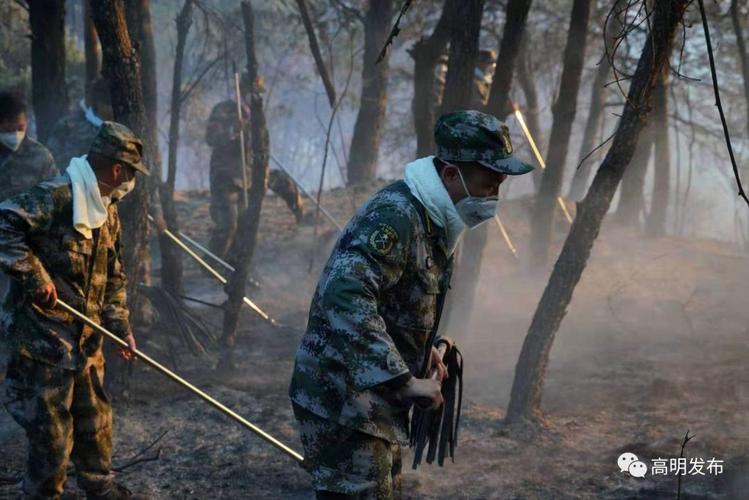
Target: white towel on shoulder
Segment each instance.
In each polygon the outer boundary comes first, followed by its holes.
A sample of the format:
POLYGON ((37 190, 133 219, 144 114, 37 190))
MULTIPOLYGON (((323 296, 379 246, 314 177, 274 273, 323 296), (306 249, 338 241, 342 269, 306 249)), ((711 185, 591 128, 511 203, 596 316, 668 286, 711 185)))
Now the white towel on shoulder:
POLYGON ((73 207, 73 220, 74 228, 87 239, 92 239, 92 230, 99 228, 106 222, 108 216, 107 209, 109 203, 102 198, 95 175, 85 156, 72 158, 66 171, 71 180, 73 207))

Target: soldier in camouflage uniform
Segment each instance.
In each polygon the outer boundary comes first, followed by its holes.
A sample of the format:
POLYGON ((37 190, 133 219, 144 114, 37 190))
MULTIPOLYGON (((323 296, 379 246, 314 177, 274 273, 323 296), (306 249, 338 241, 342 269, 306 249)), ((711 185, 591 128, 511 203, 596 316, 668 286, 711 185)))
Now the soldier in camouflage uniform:
MULTIPOLYGON (((242 191, 244 182, 240 165, 241 159, 239 137, 239 126, 236 101, 227 100, 217 104, 211 112, 206 129, 206 142, 213 149, 210 164, 210 184, 211 194, 210 211, 214 226, 210 250, 221 257, 225 257, 235 238, 239 218, 243 205, 242 191)), ((296 185, 283 171, 271 170, 269 174, 269 188, 284 200, 299 223, 303 215, 303 203, 296 185)), ((249 129, 245 133, 246 159, 246 178, 249 186, 251 175, 249 170, 251 161, 249 129)), ((243 106, 243 117, 249 116, 249 107, 243 106)))
POLYGON ((112 443, 112 412, 109 398, 104 390, 104 361, 101 335, 55 305, 58 296, 70 305, 126 340, 131 350, 120 351, 124 358, 131 359, 136 343, 129 323, 126 296, 126 279, 121 262, 121 234, 116 202, 134 187, 135 171, 149 173, 141 161, 142 144, 130 130, 119 124, 105 121, 93 142, 88 157, 77 158, 63 175, 44 182, 0 204, 0 267, 13 278, 5 306, 3 345, 10 355, 3 400, 5 408, 25 431, 29 443, 27 468, 22 490, 28 498, 59 498, 63 492, 68 461, 71 454, 76 467, 78 487, 84 489, 89 499, 134 498, 127 489, 114 482, 111 469, 112 443), (97 222, 85 222, 92 213, 97 213, 97 222), (89 202, 94 193, 99 198, 89 202))
POLYGON ((297 352, 290 393, 305 453, 304 465, 311 476, 318 498, 400 498, 401 457, 400 446, 406 441, 410 406, 415 400, 427 407, 441 405, 440 383, 427 376, 436 368, 441 381, 446 374, 434 344, 441 309, 450 279, 453 250, 466 227, 473 227, 493 216, 499 184, 509 175, 526 173, 533 168, 514 158, 507 128, 495 118, 477 111, 463 111, 441 116, 435 130, 437 156, 419 159, 406 166, 405 178, 376 193, 357 213, 342 232, 324 269, 312 301, 307 328, 297 352))
POLYGON ((71 159, 86 154, 103 121, 108 120, 113 120, 113 115, 108 84, 105 79, 98 79, 90 85, 86 92, 86 100, 79 103, 78 108, 62 118, 56 123, 47 141, 47 145, 53 156, 59 172, 63 174, 71 159))
MULTIPOLYGON (((0 201, 32 187, 43 180, 57 175, 57 171, 51 154, 44 146, 26 135, 27 118, 25 102, 18 96, 9 92, 0 92, 0 201)), ((4 297, 10 284, 6 275, 0 273, 0 300, 4 297)))

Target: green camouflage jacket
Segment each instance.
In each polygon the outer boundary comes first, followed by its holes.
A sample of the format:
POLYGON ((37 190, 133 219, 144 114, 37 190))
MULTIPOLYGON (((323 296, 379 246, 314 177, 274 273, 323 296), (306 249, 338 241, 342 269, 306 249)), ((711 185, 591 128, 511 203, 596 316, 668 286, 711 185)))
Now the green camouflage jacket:
MULTIPOLYGON (((238 125, 236 102, 231 100, 226 100, 215 105, 210 115, 206 128, 206 142, 212 149, 210 164, 210 180, 212 188, 218 187, 231 186, 241 190, 243 186, 242 172, 240 166, 241 159, 239 138, 237 129, 238 125)), ((246 155, 246 162, 247 182, 249 183, 251 176, 250 170, 251 155, 246 155)), ((249 151, 250 141, 246 130, 245 135, 245 150, 249 151)))
POLYGON ((55 125, 47 141, 47 146, 52 154, 60 174, 64 173, 72 158, 81 156, 88 153, 91 143, 96 135, 99 128, 87 120, 82 110, 78 109, 60 119, 55 125))
POLYGON ((0 152, 0 201, 30 188, 46 179, 51 178, 58 174, 51 154, 45 147, 27 136, 15 152, 2 148, 0 152))
POLYGON ((101 347, 102 337, 88 326, 84 326, 71 315, 58 308, 49 310, 32 303, 31 294, 41 285, 50 281, 55 284, 59 298, 122 337, 126 336, 129 326, 126 298, 126 279, 121 263, 120 225, 116 205, 110 205, 107 221, 101 228, 94 230, 93 239, 86 239, 73 228, 71 184, 67 174, 44 182, 0 204, 0 267, 13 278, 4 307, 5 314, 1 336, 4 343, 9 350, 49 364, 75 369, 88 356, 95 354, 101 347))
POLYGON ((290 389, 291 401, 320 416, 365 433, 395 442, 406 440, 409 407, 393 399, 393 390, 413 375, 423 377, 425 360, 434 339, 439 312, 449 281, 452 260, 447 256, 445 231, 431 223, 424 207, 410 192, 404 181, 399 181, 376 193, 357 213, 343 231, 324 269, 312 301, 306 332, 298 349, 290 389))

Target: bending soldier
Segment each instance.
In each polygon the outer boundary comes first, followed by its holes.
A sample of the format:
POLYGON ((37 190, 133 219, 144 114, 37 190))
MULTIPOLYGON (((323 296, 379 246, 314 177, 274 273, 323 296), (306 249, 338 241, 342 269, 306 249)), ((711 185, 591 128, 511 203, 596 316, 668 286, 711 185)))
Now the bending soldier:
MULTIPOLYGON (((243 205, 242 189, 244 183, 242 173, 239 134, 240 129, 236 102, 231 99, 216 104, 210 115, 206 130, 206 142, 212 149, 210 164, 210 188, 211 192, 210 211, 214 226, 213 234, 211 238, 211 252, 225 258, 236 236, 238 221, 243 205)), ((299 223, 303 215, 303 203, 296 185, 285 173, 277 170, 271 170, 269 176, 269 188, 283 199, 299 223)), ((246 179, 249 184, 251 177, 249 167, 251 156, 248 152, 246 156, 246 179)), ((250 141, 246 130, 245 149, 249 152, 250 141)), ((249 116, 249 107, 243 104, 243 117, 249 116)))
POLYGON ((27 468, 22 487, 25 495, 32 498, 59 498, 63 492, 68 461, 72 451, 79 485, 90 499, 134 498, 126 488, 114 482, 112 471, 112 412, 109 399, 104 390, 104 363, 101 335, 55 306, 58 297, 126 340, 131 350, 121 350, 121 355, 130 360, 136 344, 129 323, 126 296, 126 277, 121 264, 121 233, 116 203, 134 188, 136 171, 149 174, 141 159, 142 143, 128 128, 116 123, 104 121, 91 146, 88 156, 73 159, 64 174, 42 183, 0 204, 0 267, 13 278, 5 306, 8 313, 2 341, 10 355, 3 401, 8 412, 25 431, 29 443, 27 468))
POLYGON ((498 188, 507 176, 528 173, 532 168, 513 157, 508 128, 494 117, 476 111, 461 111, 441 116, 435 128, 437 155, 419 159, 406 166, 405 178, 376 193, 356 214, 343 231, 325 267, 312 300, 307 328, 297 352, 290 393, 305 453, 304 465, 310 474, 318 498, 400 498, 401 446, 406 442, 410 407, 415 400, 424 401, 424 406, 438 407, 441 402, 440 383, 427 376, 434 367, 442 381, 447 374, 434 344, 441 310, 450 278, 453 252, 464 231, 495 216, 498 188))

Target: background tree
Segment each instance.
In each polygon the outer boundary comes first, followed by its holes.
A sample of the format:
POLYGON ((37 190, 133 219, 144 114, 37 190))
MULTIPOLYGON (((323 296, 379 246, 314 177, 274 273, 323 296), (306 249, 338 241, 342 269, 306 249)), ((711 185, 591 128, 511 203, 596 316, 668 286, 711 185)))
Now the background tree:
POLYGON ((550 244, 552 223, 556 208, 556 200, 560 192, 571 133, 575 117, 579 90, 584 60, 588 23, 590 15, 592 0, 574 0, 569 27, 568 36, 563 59, 563 67, 558 96, 553 107, 553 121, 546 160, 547 167, 544 173, 533 212, 530 249, 531 267, 537 269, 545 269, 550 244))
POLYGON ((387 103, 387 94, 390 54, 386 54, 383 60, 376 64, 377 57, 386 40, 391 28, 390 24, 393 14, 393 0, 370 0, 365 16, 361 19, 364 25, 364 47, 362 71, 362 89, 359 109, 353 131, 347 169, 348 185, 360 185, 374 179, 376 175, 378 152, 384 126, 387 103))
POLYGON ((665 235, 667 214, 670 203, 671 164, 669 132, 668 79, 668 68, 666 68, 657 82, 654 92, 653 118, 654 128, 654 181, 651 202, 651 207, 646 220, 646 235, 650 237, 660 237, 665 235))
POLYGON ((101 48, 93 21, 91 15, 91 0, 84 0, 84 14, 83 18, 84 30, 84 46, 86 70, 86 87, 100 77, 101 71, 101 48))
POLYGON ((578 212, 532 320, 518 360, 505 423, 522 428, 527 424, 539 423, 541 415, 540 405, 544 378, 554 337, 563 319, 575 288, 585 268, 593 246, 618 185, 636 147, 639 134, 648 117, 653 90, 667 65, 677 27, 690 0, 676 0, 669 2, 655 2, 653 15, 649 23, 650 31, 631 82, 623 112, 611 147, 597 172, 590 190, 578 208, 578 212))
POLYGON ((36 125, 37 136, 41 142, 45 142, 53 127, 62 116, 66 114, 68 106, 68 97, 65 79, 65 0, 28 0, 29 21, 31 33, 32 100, 36 125))

